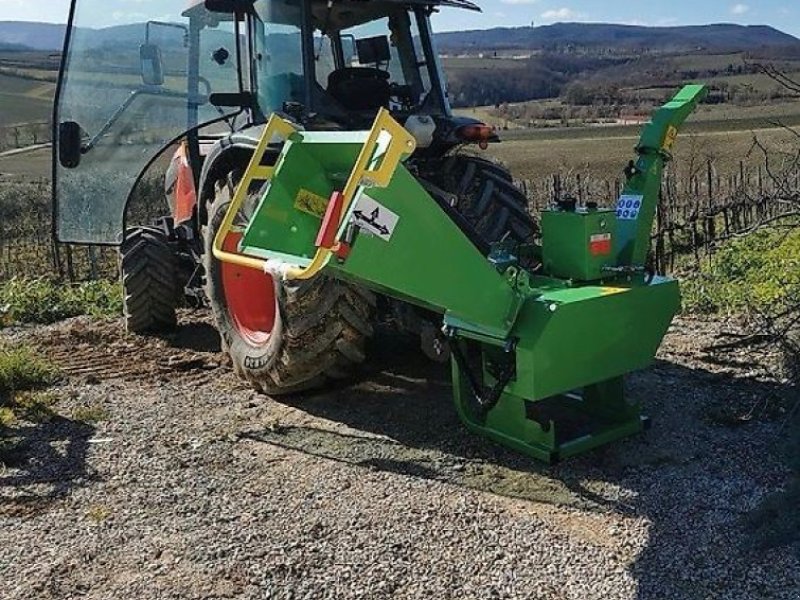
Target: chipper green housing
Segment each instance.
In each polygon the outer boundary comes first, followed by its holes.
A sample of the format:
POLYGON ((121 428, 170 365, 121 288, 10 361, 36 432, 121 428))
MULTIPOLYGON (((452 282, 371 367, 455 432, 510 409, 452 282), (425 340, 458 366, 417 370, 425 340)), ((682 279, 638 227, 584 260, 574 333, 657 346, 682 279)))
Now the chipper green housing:
POLYGON ((213 252, 220 261, 260 270, 279 280, 306 280, 317 277, 340 279, 439 313, 451 350, 454 397, 457 411, 469 429, 538 459, 553 462, 641 431, 646 424, 639 405, 624 396, 623 375, 649 365, 681 301, 677 281, 648 273, 645 266, 663 170, 679 128, 706 90, 701 86, 688 86, 656 113, 637 146, 638 159, 628 167, 625 190, 612 208, 563 202, 541 214, 541 245, 495 243, 487 258, 402 163, 415 149, 415 138, 382 109, 369 132, 307 132, 273 114, 216 235, 213 252), (257 182, 268 182, 234 249, 224 244, 250 188, 257 182), (261 166, 269 145, 283 141, 275 166, 261 166))

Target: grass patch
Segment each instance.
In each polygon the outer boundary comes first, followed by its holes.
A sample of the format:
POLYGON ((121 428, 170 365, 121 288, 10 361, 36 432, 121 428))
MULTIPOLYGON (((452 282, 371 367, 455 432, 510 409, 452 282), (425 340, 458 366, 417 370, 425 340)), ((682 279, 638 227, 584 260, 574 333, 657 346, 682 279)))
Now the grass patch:
POLYGON ((58 369, 49 363, 29 348, 0 349, 0 427, 10 427, 20 419, 32 422, 48 421, 53 415, 52 408, 56 399, 54 395, 42 390, 56 381, 59 375, 58 369))
POLYGON ((47 422, 51 420, 55 414, 53 408, 58 398, 53 393, 44 391, 25 391, 15 394, 10 404, 15 416, 34 423, 47 422))
POLYGON ((723 313, 775 313, 786 307, 800 304, 800 228, 789 232, 764 230, 727 244, 718 250, 710 266, 704 266, 698 273, 682 280, 682 287, 685 310, 696 313, 712 314, 723 313))
POLYGON ((101 316, 119 315, 122 311, 122 291, 119 283, 105 280, 91 281, 73 285, 61 283, 45 278, 32 279, 22 278, 13 278, 0 284, 0 324, 27 323, 45 324, 68 318, 82 315, 101 316))
POLYGON ((26 347, 0 349, 0 406, 8 405, 11 398, 16 396, 20 392, 39 390, 53 384, 58 377, 59 373, 57 368, 31 349, 26 347))
POLYGON ((112 515, 111 510, 107 506, 103 505, 92 505, 88 510, 86 514, 87 518, 96 523, 100 523, 108 519, 112 515))
POLYGON ((107 410, 101 406, 96 404, 88 406, 79 407, 74 410, 72 415, 74 420, 86 423, 97 423, 108 419, 109 415, 107 410))
POLYGON ((10 464, 19 458, 19 440, 13 437, 13 428, 19 420, 31 422, 48 422, 54 415, 53 406, 57 400, 54 394, 41 390, 57 381, 59 374, 58 369, 49 363, 29 348, 0 348, 0 462, 10 464))

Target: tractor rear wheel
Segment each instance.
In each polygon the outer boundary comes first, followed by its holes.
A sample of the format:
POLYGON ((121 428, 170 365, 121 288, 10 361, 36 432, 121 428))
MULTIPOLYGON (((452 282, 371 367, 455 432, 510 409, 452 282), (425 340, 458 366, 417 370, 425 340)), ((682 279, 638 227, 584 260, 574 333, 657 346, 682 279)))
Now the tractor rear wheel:
POLYGON ((120 249, 120 267, 124 296, 124 315, 126 331, 137 333, 157 333, 174 329, 177 323, 176 308, 180 302, 182 293, 179 282, 178 271, 178 260, 169 244, 166 236, 160 229, 153 227, 139 227, 129 231, 120 249))
POLYGON ((515 186, 511 174, 501 165, 476 156, 465 154, 454 154, 435 161, 421 172, 423 178, 450 196, 448 203, 475 231, 478 237, 487 245, 507 239, 521 243, 533 242, 538 232, 538 227, 528 211, 528 202, 525 194, 515 186))
MULTIPOLYGON (((235 372, 261 391, 273 395, 293 393, 321 386, 329 381, 349 378, 366 357, 364 345, 373 332, 372 325, 375 299, 369 292, 323 276, 300 282, 281 282, 259 271, 221 262, 212 256, 213 241, 232 199, 235 187, 232 178, 217 183, 215 198, 208 211, 208 224, 204 236, 205 251, 206 291, 224 347, 230 356, 235 372)), ((235 227, 223 243, 224 249, 235 250, 243 232, 235 227)))

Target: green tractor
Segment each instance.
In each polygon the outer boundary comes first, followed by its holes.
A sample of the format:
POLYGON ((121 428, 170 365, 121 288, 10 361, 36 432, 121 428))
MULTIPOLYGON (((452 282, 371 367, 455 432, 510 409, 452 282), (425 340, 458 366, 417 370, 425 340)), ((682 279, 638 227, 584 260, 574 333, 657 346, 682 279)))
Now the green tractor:
POLYGON ((649 363, 680 303, 676 282, 648 273, 645 264, 662 171, 680 125, 704 94, 703 86, 688 87, 657 113, 644 132, 623 194, 610 209, 564 201, 543 214, 541 232, 527 210, 527 201, 504 168, 469 151, 499 141, 490 126, 452 114, 429 20, 442 7, 479 10, 468 0, 252 0, 163 1, 152 15, 134 15, 140 24, 98 29, 98 15, 127 19, 124 1, 73 0, 56 104, 54 158, 55 235, 60 242, 119 246, 127 329, 153 333, 176 326, 176 308, 186 301, 209 304, 236 373, 272 396, 301 391, 349 378, 367 358, 368 341, 378 323, 388 322, 419 337, 422 350, 434 360, 451 361, 457 410, 468 428, 535 457, 552 462, 642 430, 647 421, 623 394, 623 375, 649 363), (128 227, 128 209, 154 164, 170 158, 165 180, 168 214, 146 226, 128 227))

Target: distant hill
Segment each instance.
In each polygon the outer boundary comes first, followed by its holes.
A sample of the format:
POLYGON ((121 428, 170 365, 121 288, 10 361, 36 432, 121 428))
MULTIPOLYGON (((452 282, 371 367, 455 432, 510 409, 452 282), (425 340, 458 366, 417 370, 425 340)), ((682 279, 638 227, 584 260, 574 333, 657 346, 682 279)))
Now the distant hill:
MULTIPOLYGON (((0 21, 0 49, 5 45, 23 46, 37 51, 58 51, 62 49, 66 26, 62 25, 44 23, 0 21)), ((145 23, 139 23, 98 29, 79 28, 78 33, 81 37, 82 43, 89 43, 93 46, 99 46, 111 43, 122 45, 138 45, 143 41, 145 23)), ((162 45, 183 45, 182 35, 174 30, 166 30, 162 28, 154 28, 154 39, 162 45)))
MULTIPOLYGON (((800 49, 800 40, 769 26, 745 26, 730 24, 676 27, 651 27, 605 24, 573 23, 559 23, 540 27, 496 28, 490 29, 440 33, 436 37, 440 50, 447 53, 460 52, 487 52, 507 50, 520 51, 547 51, 560 50, 570 46, 589 48, 606 48, 618 51, 645 50, 656 52, 674 52, 706 50, 711 52, 742 51, 792 46, 800 49)), ((65 25, 32 22, 0 21, 0 44, 26 47, 37 50, 50 51, 62 49, 65 25)), ((113 41, 125 43, 141 41, 143 24, 118 26, 92 31, 93 43, 101 44, 113 41)))
POLYGON ((54 51, 62 48, 66 26, 61 24, 11 21, 0 21, 0 45, 7 45, 24 46, 30 49, 42 51, 54 51))
POLYGON ((9 43, 0 41, 0 52, 28 52, 34 50, 33 48, 20 44, 9 43))
POLYGON ((570 47, 613 49, 617 51, 642 50, 667 53, 704 50, 709 52, 750 51, 759 49, 792 46, 800 49, 800 40, 769 26, 744 26, 731 24, 673 27, 653 27, 584 23, 558 23, 553 25, 534 27, 502 28, 441 33, 437 34, 437 44, 441 52, 487 52, 508 50, 519 51, 557 51, 570 47))

